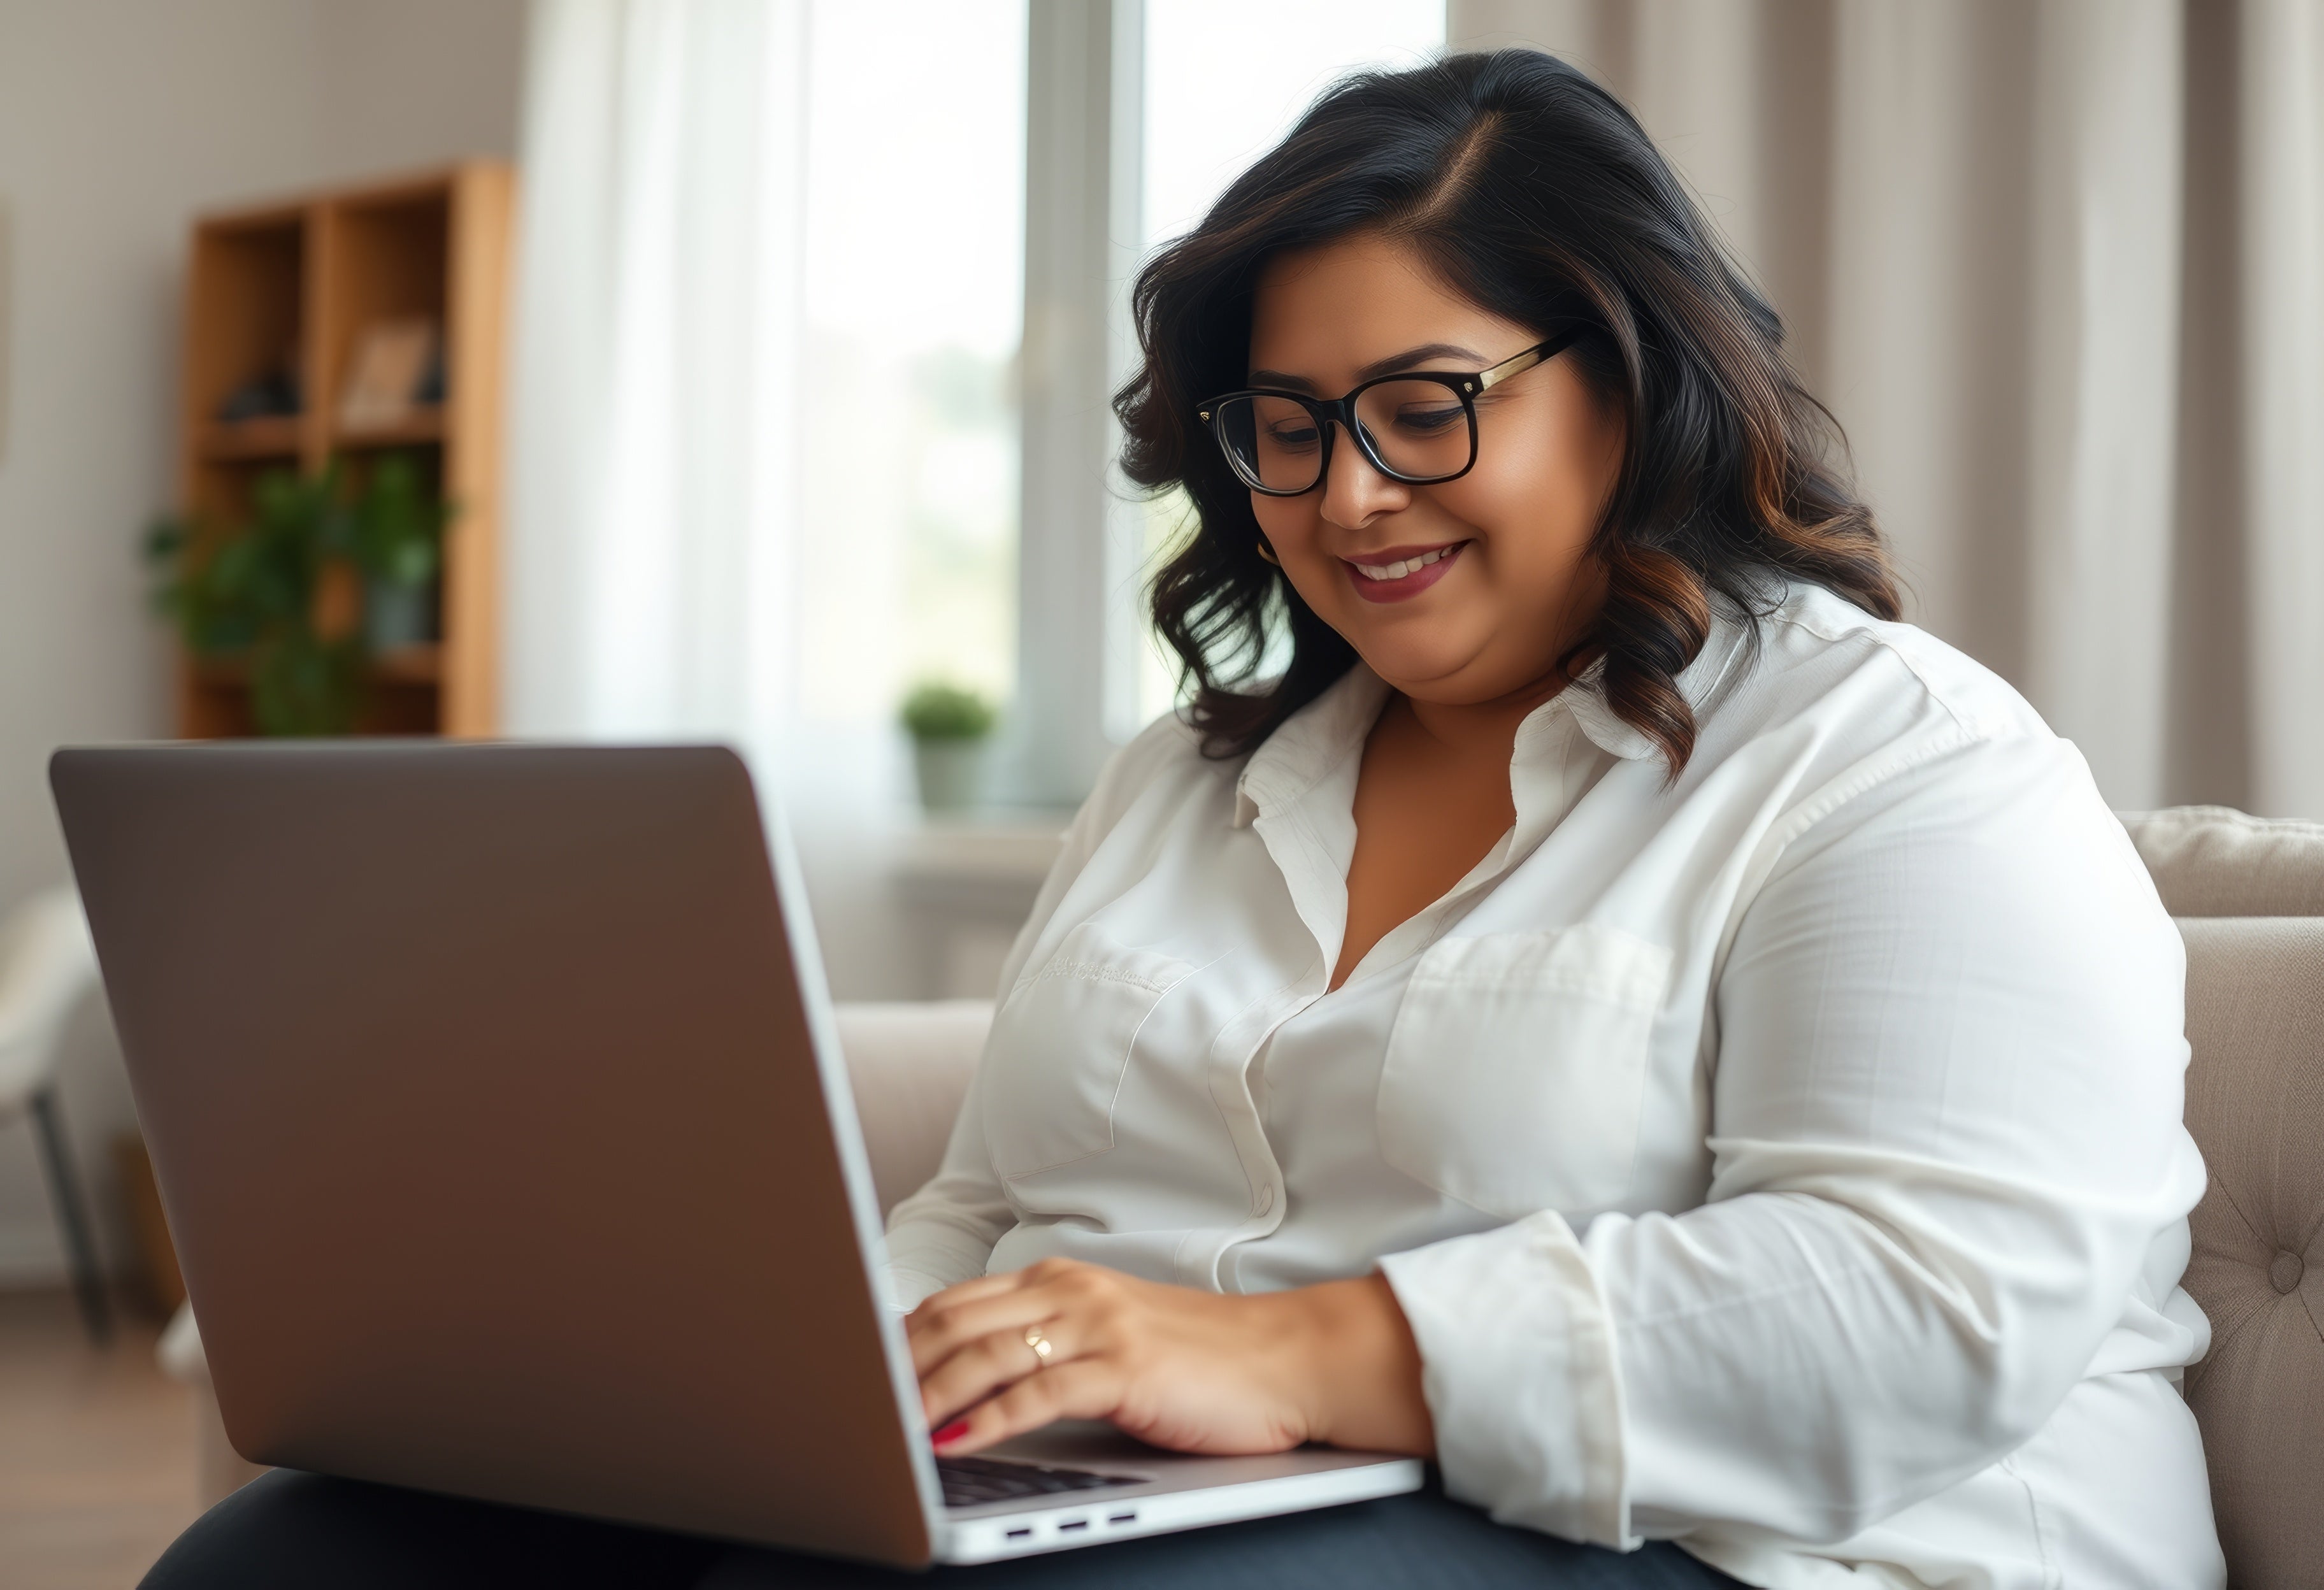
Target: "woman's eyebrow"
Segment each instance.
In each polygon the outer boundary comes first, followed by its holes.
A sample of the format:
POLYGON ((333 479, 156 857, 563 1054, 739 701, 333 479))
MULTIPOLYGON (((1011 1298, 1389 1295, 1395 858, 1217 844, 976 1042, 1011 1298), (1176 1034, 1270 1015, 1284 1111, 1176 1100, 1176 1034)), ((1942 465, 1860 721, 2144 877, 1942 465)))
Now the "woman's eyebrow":
POLYGON ((1432 342, 1362 367, 1357 373, 1359 381, 1403 370, 1430 360, 1443 358, 1460 359, 1473 364, 1483 364, 1482 355, 1462 345, 1432 342))
MULTIPOLYGON (((1423 345, 1368 364, 1356 372, 1359 383, 1434 359, 1452 358, 1480 365, 1484 363, 1482 355, 1462 345, 1442 343, 1423 345)), ((1311 393, 1317 390, 1311 380, 1286 372, 1263 369, 1251 371, 1247 378, 1252 385, 1280 388, 1311 393)))

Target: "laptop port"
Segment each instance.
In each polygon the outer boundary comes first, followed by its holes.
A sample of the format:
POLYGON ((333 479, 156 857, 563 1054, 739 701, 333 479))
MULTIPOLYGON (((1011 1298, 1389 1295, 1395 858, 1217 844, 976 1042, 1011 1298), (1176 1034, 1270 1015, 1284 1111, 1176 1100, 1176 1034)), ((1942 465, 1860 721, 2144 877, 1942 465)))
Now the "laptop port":
POLYGON ((1060 1521, 1057 1527, 1059 1532, 1074 1531, 1088 1529, 1091 1521, 1085 1518, 1060 1521))
POLYGON ((1031 1527, 1011 1528, 1006 1531, 1007 1538, 1013 1539, 1029 1538, 1032 1533, 1031 1527))
POLYGON ((1115 1525, 1135 1523, 1138 1515, 1133 1512, 1127 1512, 1108 1516, 1108 1523, 1115 1525))

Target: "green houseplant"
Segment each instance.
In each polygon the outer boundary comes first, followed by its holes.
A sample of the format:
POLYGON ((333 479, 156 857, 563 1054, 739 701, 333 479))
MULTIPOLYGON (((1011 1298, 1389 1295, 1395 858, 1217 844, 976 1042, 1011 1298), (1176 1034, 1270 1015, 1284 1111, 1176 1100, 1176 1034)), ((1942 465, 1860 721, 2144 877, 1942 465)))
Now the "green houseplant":
POLYGON ((364 583, 364 634, 374 651, 424 642, 438 637, 437 599, 442 559, 442 536, 453 514, 450 505, 429 490, 410 455, 396 452, 382 457, 364 487, 350 501, 352 556, 364 583))
POLYGON ((933 680, 915 687, 903 702, 899 719, 913 741, 917 780, 922 805, 930 812, 954 811, 973 805, 982 792, 985 745, 998 718, 994 707, 973 690, 933 680))
POLYGON ((270 469, 254 482, 248 515, 238 523, 165 518, 146 537, 146 555, 158 574, 154 605, 174 620, 189 652, 198 658, 241 658, 247 664, 253 720, 263 735, 344 734, 352 731, 362 710, 367 662, 376 648, 426 639, 432 584, 440 564, 440 538, 451 510, 424 489, 417 465, 403 454, 381 458, 357 490, 350 491, 336 460, 318 477, 270 469), (336 569, 352 572, 365 588, 364 620, 334 621, 325 591, 336 569))

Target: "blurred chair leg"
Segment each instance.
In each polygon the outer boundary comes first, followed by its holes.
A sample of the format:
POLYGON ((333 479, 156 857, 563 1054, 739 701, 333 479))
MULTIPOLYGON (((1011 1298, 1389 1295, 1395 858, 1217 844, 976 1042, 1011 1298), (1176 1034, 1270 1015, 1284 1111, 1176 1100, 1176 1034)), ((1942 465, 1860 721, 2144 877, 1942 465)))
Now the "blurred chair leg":
POLYGON ((113 1325, 111 1309, 90 1223, 61 1119, 54 1082, 32 1095, 30 1102, 35 1130, 41 1141, 58 1218, 87 1331, 93 1342, 102 1345, 110 1340, 113 1325))

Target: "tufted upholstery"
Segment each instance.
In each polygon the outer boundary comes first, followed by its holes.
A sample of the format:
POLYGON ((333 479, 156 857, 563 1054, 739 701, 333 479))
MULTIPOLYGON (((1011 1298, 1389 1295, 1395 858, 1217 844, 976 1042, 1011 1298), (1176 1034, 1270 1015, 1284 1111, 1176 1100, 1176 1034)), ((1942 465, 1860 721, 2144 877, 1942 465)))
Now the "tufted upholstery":
POLYGON ((2184 1283, 2213 1323, 2212 1350, 2186 1377, 2187 1396, 2202 1429, 2222 1542, 2238 1590, 2311 1590, 2324 1583, 2324 824, 2263 822, 2222 808, 2189 808, 2124 819, 2188 945, 2189 1127, 2204 1153, 2211 1181, 2191 1220, 2194 1253, 2184 1283))

